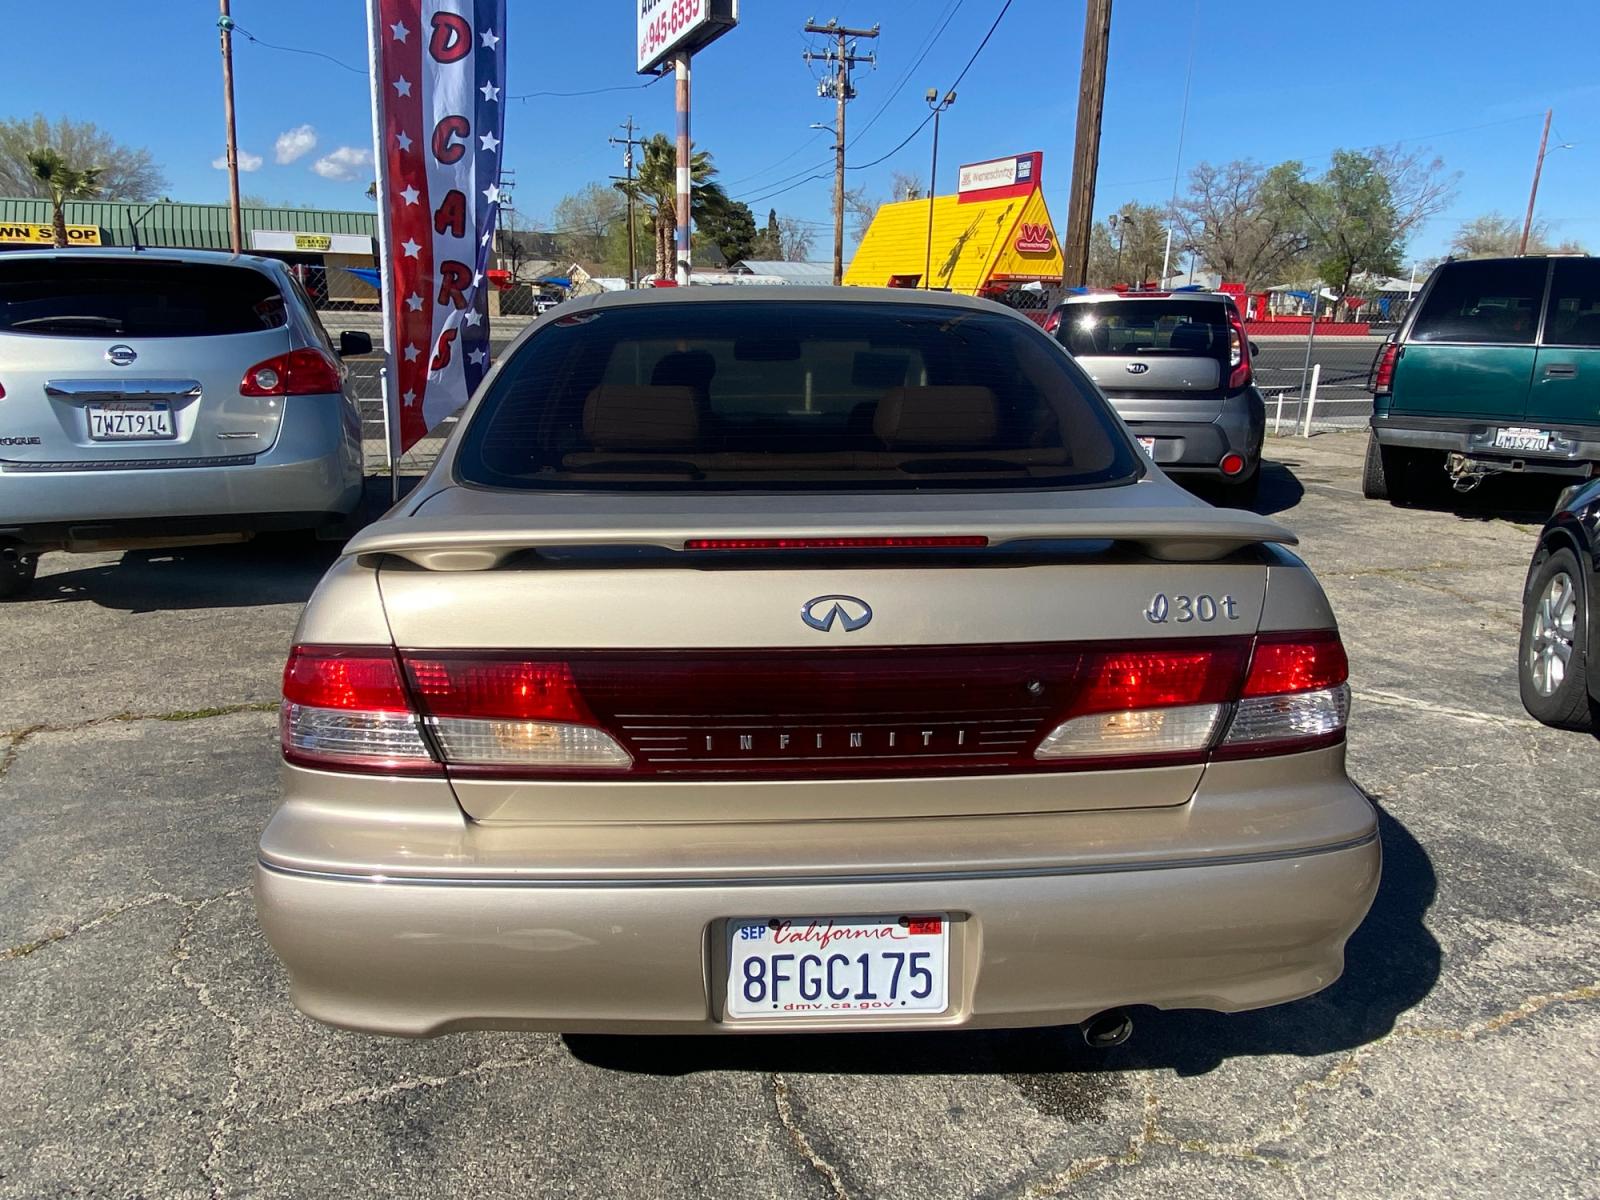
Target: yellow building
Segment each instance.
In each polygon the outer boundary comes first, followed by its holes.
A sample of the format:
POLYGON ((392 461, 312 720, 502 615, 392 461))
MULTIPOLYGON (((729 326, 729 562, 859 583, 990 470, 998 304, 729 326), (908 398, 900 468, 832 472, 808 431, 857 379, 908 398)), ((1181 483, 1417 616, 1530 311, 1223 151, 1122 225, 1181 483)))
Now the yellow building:
POLYGON ((930 288, 976 295, 999 293, 1025 281, 1059 282, 1064 267, 1059 244, 1039 183, 1038 154, 961 168, 961 190, 932 200, 932 235, 929 239, 929 200, 909 200, 880 206, 843 279, 847 286, 923 287, 924 272, 931 274, 930 288))

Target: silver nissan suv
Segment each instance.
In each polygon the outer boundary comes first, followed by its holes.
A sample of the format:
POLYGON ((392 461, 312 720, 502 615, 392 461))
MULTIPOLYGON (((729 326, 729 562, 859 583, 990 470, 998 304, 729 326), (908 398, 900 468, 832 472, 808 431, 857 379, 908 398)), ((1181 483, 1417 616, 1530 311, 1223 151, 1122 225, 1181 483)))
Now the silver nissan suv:
POLYGON ((1328 602, 1281 527, 1258 515, 1211 509, 1153 468, 1073 359, 1027 318, 983 300, 868 289, 752 288, 638 292, 575 300, 522 334, 485 380, 430 474, 400 506, 352 540, 308 603, 283 675, 282 800, 261 838, 255 885, 259 917, 304 1013, 341 1027, 411 1037, 479 1027, 604 1032, 746 1033, 1079 1024, 1097 1045, 1126 1037, 1130 1004, 1240 1011, 1322 990, 1342 973, 1344 944, 1372 902, 1381 864, 1374 810, 1345 774, 1346 659, 1328 602))
POLYGON ((117 549, 242 539, 259 531, 315 529, 340 522, 361 500, 363 470, 358 405, 348 390, 340 356, 371 351, 367 333, 344 333, 337 348, 328 338, 299 282, 276 260, 199 251, 75 249, 0 253, 0 597, 20 595, 32 581, 40 551, 117 549))

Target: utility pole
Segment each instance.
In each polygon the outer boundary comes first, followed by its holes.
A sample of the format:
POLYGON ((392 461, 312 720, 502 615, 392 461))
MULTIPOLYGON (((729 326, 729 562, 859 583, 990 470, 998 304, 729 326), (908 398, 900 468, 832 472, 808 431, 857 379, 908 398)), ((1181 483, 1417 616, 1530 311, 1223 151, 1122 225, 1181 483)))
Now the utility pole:
POLYGON ((1063 287, 1081 286, 1086 284, 1106 80, 1112 0, 1087 0, 1084 42, 1080 74, 1075 148, 1064 252, 1063 287))
POLYGON ((1546 153, 1553 112, 1553 108, 1546 111, 1539 150, 1524 224, 1517 252, 1519 256, 1525 254, 1530 236, 1540 178, 1546 153))
POLYGON ((611 137, 607 140, 613 145, 622 145, 626 146, 624 158, 627 206, 628 266, 629 273, 627 286, 630 290, 637 286, 636 235, 635 200, 633 185, 634 160, 634 147, 641 147, 645 144, 643 140, 634 138, 635 125, 631 114, 623 128, 626 132, 625 139, 611 137))
POLYGON ((234 25, 230 10, 230 0, 220 0, 220 14, 218 22, 222 63, 226 133, 226 156, 230 193, 230 231, 232 252, 237 255, 243 251, 243 239, 239 181, 232 59, 232 32, 234 25))
POLYGON ((846 141, 846 103, 856 95, 851 79, 851 68, 860 62, 876 66, 875 53, 859 57, 856 52, 859 38, 876 39, 881 28, 877 24, 869 30, 843 27, 834 19, 824 26, 809 21, 803 31, 808 34, 822 34, 836 39, 837 47, 818 55, 807 49, 803 56, 806 62, 820 61, 834 65, 834 75, 819 84, 819 96, 835 98, 837 104, 835 153, 836 157, 834 208, 834 238, 833 283, 841 286, 843 277, 844 187, 846 141))

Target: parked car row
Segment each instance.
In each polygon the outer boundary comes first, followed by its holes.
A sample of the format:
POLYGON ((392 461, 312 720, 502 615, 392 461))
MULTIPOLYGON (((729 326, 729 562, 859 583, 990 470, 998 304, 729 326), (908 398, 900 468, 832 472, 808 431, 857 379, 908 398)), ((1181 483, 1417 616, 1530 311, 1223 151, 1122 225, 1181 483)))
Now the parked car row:
POLYGON ((1573 479, 1536 542, 1524 592, 1518 679, 1525 708, 1541 721, 1564 728, 1594 730, 1600 722, 1600 673, 1587 670, 1588 650, 1597 643, 1591 603, 1600 562, 1600 488, 1588 483, 1600 470, 1600 259, 1554 255, 1445 262, 1433 272, 1406 321, 1380 350, 1371 379, 1375 400, 1363 479, 1364 495, 1403 506, 1472 490, 1492 475, 1529 474, 1573 479))

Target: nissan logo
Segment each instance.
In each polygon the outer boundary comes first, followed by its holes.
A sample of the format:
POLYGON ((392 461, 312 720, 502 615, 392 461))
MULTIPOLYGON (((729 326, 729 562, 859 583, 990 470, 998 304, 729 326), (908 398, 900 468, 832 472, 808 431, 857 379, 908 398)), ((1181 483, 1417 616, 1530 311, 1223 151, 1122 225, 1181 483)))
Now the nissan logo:
POLYGON ((132 364, 138 357, 136 352, 129 346, 122 344, 111 346, 105 353, 105 358, 112 364, 118 366, 127 366, 132 364))
POLYGON ((871 607, 861 599, 846 595, 825 595, 810 600, 802 607, 801 616, 805 625, 822 632, 830 632, 837 621, 847 633, 860 630, 870 622, 873 615, 871 607))
POLYGON ((1149 368, 1149 364, 1141 362, 1130 362, 1126 364, 1125 368, 1128 373, 1138 375, 1148 372, 1149 368))

